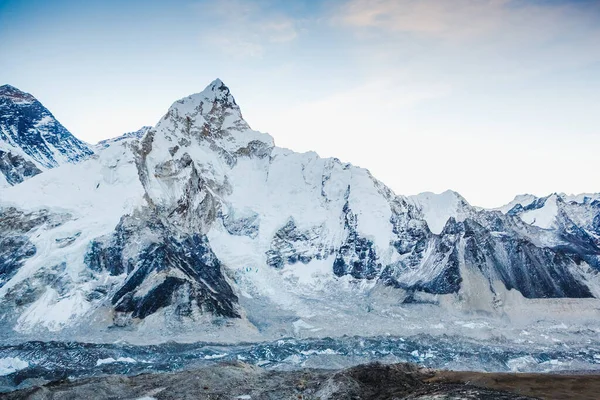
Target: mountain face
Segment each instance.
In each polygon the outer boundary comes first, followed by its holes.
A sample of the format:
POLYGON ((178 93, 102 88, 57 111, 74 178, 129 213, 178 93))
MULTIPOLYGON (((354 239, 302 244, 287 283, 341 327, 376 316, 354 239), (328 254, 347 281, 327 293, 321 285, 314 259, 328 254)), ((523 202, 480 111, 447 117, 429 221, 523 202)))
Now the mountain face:
POLYGON ((575 301, 597 310, 600 293, 600 195, 521 197, 499 211, 474 208, 456 192, 399 197, 365 170, 334 159, 325 159, 312 152, 302 154, 276 147, 271 136, 250 129, 228 88, 218 79, 201 92, 175 102, 159 122, 139 135, 140 139, 103 141, 96 155, 76 165, 64 165, 3 191, 0 201, 0 229, 3 241, 0 254, 0 318, 9 335, 55 335, 66 332, 103 339, 117 332, 138 332, 147 340, 187 332, 196 340, 203 332, 225 341, 290 334, 331 335, 400 331, 423 321, 423 312, 437 322, 448 317, 451 325, 460 320, 456 313, 486 315, 492 321, 502 321, 528 309, 535 314, 540 301, 575 301))
POLYGON ((67 163, 76 163, 90 156, 93 152, 86 144, 76 138, 54 118, 52 114, 37 100, 31 95, 9 85, 2 85, 0 89, 0 187, 15 185, 48 169, 67 163))

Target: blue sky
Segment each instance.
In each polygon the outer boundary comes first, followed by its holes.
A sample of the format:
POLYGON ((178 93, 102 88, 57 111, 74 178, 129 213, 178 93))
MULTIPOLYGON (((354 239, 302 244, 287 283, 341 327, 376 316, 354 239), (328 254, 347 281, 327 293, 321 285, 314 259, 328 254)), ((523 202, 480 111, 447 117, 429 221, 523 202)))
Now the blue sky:
POLYGON ((436 0, 214 1, 134 1, 0 0, 0 84, 9 83, 35 95, 78 137, 91 142, 156 123, 175 99, 200 91, 217 76, 230 87, 251 127, 271 133, 278 145, 301 151, 316 150, 321 156, 333 156, 366 168, 401 195, 428 191, 458 190, 474 205, 498 206, 522 192, 544 195, 553 192, 600 192, 596 170, 600 144, 600 1, 436 0))

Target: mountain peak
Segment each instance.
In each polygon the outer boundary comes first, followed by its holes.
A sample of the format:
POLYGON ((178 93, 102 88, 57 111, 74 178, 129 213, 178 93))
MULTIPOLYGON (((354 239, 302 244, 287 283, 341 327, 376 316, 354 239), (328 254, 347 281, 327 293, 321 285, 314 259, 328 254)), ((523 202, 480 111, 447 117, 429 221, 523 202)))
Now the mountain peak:
POLYGON ((17 88, 8 84, 0 86, 0 98, 5 98, 10 100, 16 103, 30 103, 36 100, 35 97, 28 93, 24 92, 17 88))
POLYGON ((19 89, 13 86, 8 84, 5 84, 0 86, 0 94, 2 94, 8 92, 15 92, 13 91, 21 92, 19 89))
POLYGON ((0 90, 0 147, 4 155, 4 161, 0 163, 0 173, 5 179, 8 184, 13 185, 44 170, 56 167, 65 163, 75 163, 88 157, 94 152, 83 142, 74 137, 67 129, 58 122, 50 112, 32 95, 10 85, 1 85, 0 90))
POLYGON ((230 89, 218 78, 210 83, 203 91, 197 94, 189 96, 193 97, 197 96, 209 100, 217 100, 221 102, 226 102, 233 106, 237 105, 234 98, 231 94, 230 89))
POLYGON ((171 108, 177 109, 180 113, 187 114, 195 114, 199 113, 204 116, 208 113, 218 104, 218 108, 222 110, 234 111, 235 114, 239 114, 239 118, 241 118, 241 114, 238 106, 228 87, 218 78, 214 80, 200 92, 185 97, 175 102, 171 108))
POLYGON ((211 131, 217 130, 218 131, 232 129, 236 131, 244 131, 250 129, 248 125, 244 120, 240 109, 231 93, 229 88, 219 79, 215 79, 202 91, 183 98, 173 103, 166 116, 166 118, 184 119, 186 124, 193 125, 205 129, 208 125, 212 126, 211 131))
POLYGON ((260 142, 270 147, 274 146, 273 139, 270 135, 252 130, 243 117, 240 108, 232 95, 230 89, 218 78, 210 83, 203 91, 185 97, 173 103, 167 112, 155 127, 158 132, 165 130, 169 135, 177 129, 182 134, 198 138, 200 140, 208 140, 214 145, 222 147, 225 151, 234 153, 243 147, 247 147, 250 142, 260 142))
POLYGON ((226 86, 221 79, 217 78, 211 82, 212 83, 208 85, 207 88, 210 87, 217 87, 226 86))
POLYGON ((6 91, 17 90, 19 90, 13 86, 8 84, 5 84, 0 86, 0 93, 2 93, 6 91))

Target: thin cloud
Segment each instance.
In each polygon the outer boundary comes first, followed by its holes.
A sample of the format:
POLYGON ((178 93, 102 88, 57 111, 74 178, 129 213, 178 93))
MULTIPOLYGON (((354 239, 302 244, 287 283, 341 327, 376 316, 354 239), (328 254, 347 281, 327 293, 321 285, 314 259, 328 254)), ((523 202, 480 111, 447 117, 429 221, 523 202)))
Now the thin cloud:
POLYGON ((586 2, 578 4, 556 2, 548 3, 518 0, 350 0, 341 4, 333 20, 340 24, 359 29, 377 29, 391 33, 405 33, 432 37, 447 40, 487 38, 492 35, 499 36, 509 39, 517 37, 521 39, 542 41, 573 30, 579 31, 582 23, 590 26, 597 20, 589 17, 590 12, 599 12, 596 4, 586 2))
POLYGON ((201 38, 202 42, 231 55, 242 57, 260 57, 264 55, 269 46, 280 45, 291 42, 297 38, 299 30, 295 19, 277 10, 268 3, 263 2, 236 0, 214 0, 198 3, 194 6, 205 23, 204 32, 201 38))
POLYGON ((284 17, 280 17, 277 19, 266 21, 260 25, 260 29, 267 40, 272 43, 284 43, 289 42, 297 38, 298 34, 295 24, 295 21, 289 18, 284 17))
POLYGON ((515 80, 555 73, 593 65, 600 61, 598 46, 600 39, 600 1, 554 1, 542 2, 533 0, 344 0, 331 10, 330 19, 338 28, 349 30, 360 52, 355 58, 366 65, 370 60, 378 60, 365 67, 376 70, 378 65, 397 65, 411 70, 418 75, 431 75, 434 80, 447 79, 455 85, 460 85, 459 79, 466 82, 486 81, 490 79, 515 80))

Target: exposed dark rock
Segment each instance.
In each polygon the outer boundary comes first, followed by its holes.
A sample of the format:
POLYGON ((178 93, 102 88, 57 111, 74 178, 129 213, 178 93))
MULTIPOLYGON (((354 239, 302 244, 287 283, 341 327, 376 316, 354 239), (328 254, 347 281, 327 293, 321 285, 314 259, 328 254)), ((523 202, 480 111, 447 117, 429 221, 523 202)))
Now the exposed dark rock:
POLYGON ((30 160, 19 154, 7 151, 0 151, 0 172, 4 174, 9 184, 14 185, 41 172, 34 162, 45 168, 52 168, 57 166, 63 161, 74 163, 78 162, 90 156, 93 152, 86 144, 76 138, 54 118, 52 114, 36 99, 32 95, 23 92, 9 85, 0 86, 0 141, 22 151, 30 160), (62 155, 62 159, 55 158, 57 153, 62 155))
POLYGON ((298 228, 293 218, 290 218, 286 224, 276 232, 272 240, 270 250, 266 251, 268 265, 274 268, 282 268, 286 265, 294 264, 300 262, 305 264, 309 262, 314 258, 319 259, 326 258, 333 250, 324 247, 320 240, 323 227, 319 226, 304 230, 298 228))
POLYGON ((236 156, 244 156, 262 158, 269 157, 273 149, 272 147, 266 143, 259 141, 250 141, 247 146, 239 149, 235 153, 236 156))
POLYGON ((254 212, 243 216, 238 217, 233 209, 230 212, 221 216, 222 221, 225 228, 230 234, 238 236, 247 236, 254 239, 258 234, 260 222, 260 218, 258 214, 254 212))
POLYGON ((26 259, 32 257, 36 252, 36 247, 29 240, 27 236, 4 236, 0 238, 0 288, 15 275, 18 270, 23 264, 26 259))
POLYGON ((26 159, 20 155, 5 151, 0 150, 0 171, 4 176, 7 182, 11 185, 16 185, 26 179, 36 175, 42 172, 34 163, 26 159))
POLYGON ((15 208, 10 207, 8 208, 0 209, 0 240, 0 288, 16 274, 18 270, 28 258, 32 257, 36 252, 36 247, 30 240, 28 233, 33 230, 44 226, 53 227, 60 225, 69 218, 69 216, 53 214, 45 210, 29 212, 21 211, 15 208))
POLYGON ((587 286, 574 277, 568 268, 575 263, 570 255, 562 249, 541 248, 535 245, 525 238, 516 236, 507 232, 499 236, 494 236, 489 230, 473 220, 467 219, 463 224, 465 231, 464 237, 465 245, 465 264, 476 267, 491 281, 498 279, 502 281, 507 289, 518 289, 525 297, 532 298, 572 297, 573 298, 592 297, 587 286))
POLYGON ((112 303, 116 312, 116 320, 123 321, 123 314, 136 318, 143 319, 161 309, 172 305, 176 308, 175 313, 180 316, 190 316, 194 310, 211 315, 235 318, 240 316, 237 306, 237 297, 224 276, 220 262, 212 251, 206 237, 198 234, 183 236, 170 230, 155 218, 146 214, 144 219, 138 216, 124 216, 113 234, 92 242, 85 259, 88 266, 95 271, 107 270, 113 275, 127 274, 124 284, 112 295, 112 303), (147 236, 155 238, 148 242, 147 236))
POLYGON ((350 275, 355 278, 364 279, 372 279, 376 277, 381 268, 374 246, 372 241, 360 236, 357 231, 357 219, 346 202, 343 209, 344 221, 344 227, 347 233, 347 238, 344 243, 337 252, 333 265, 333 272, 338 276, 350 275))

